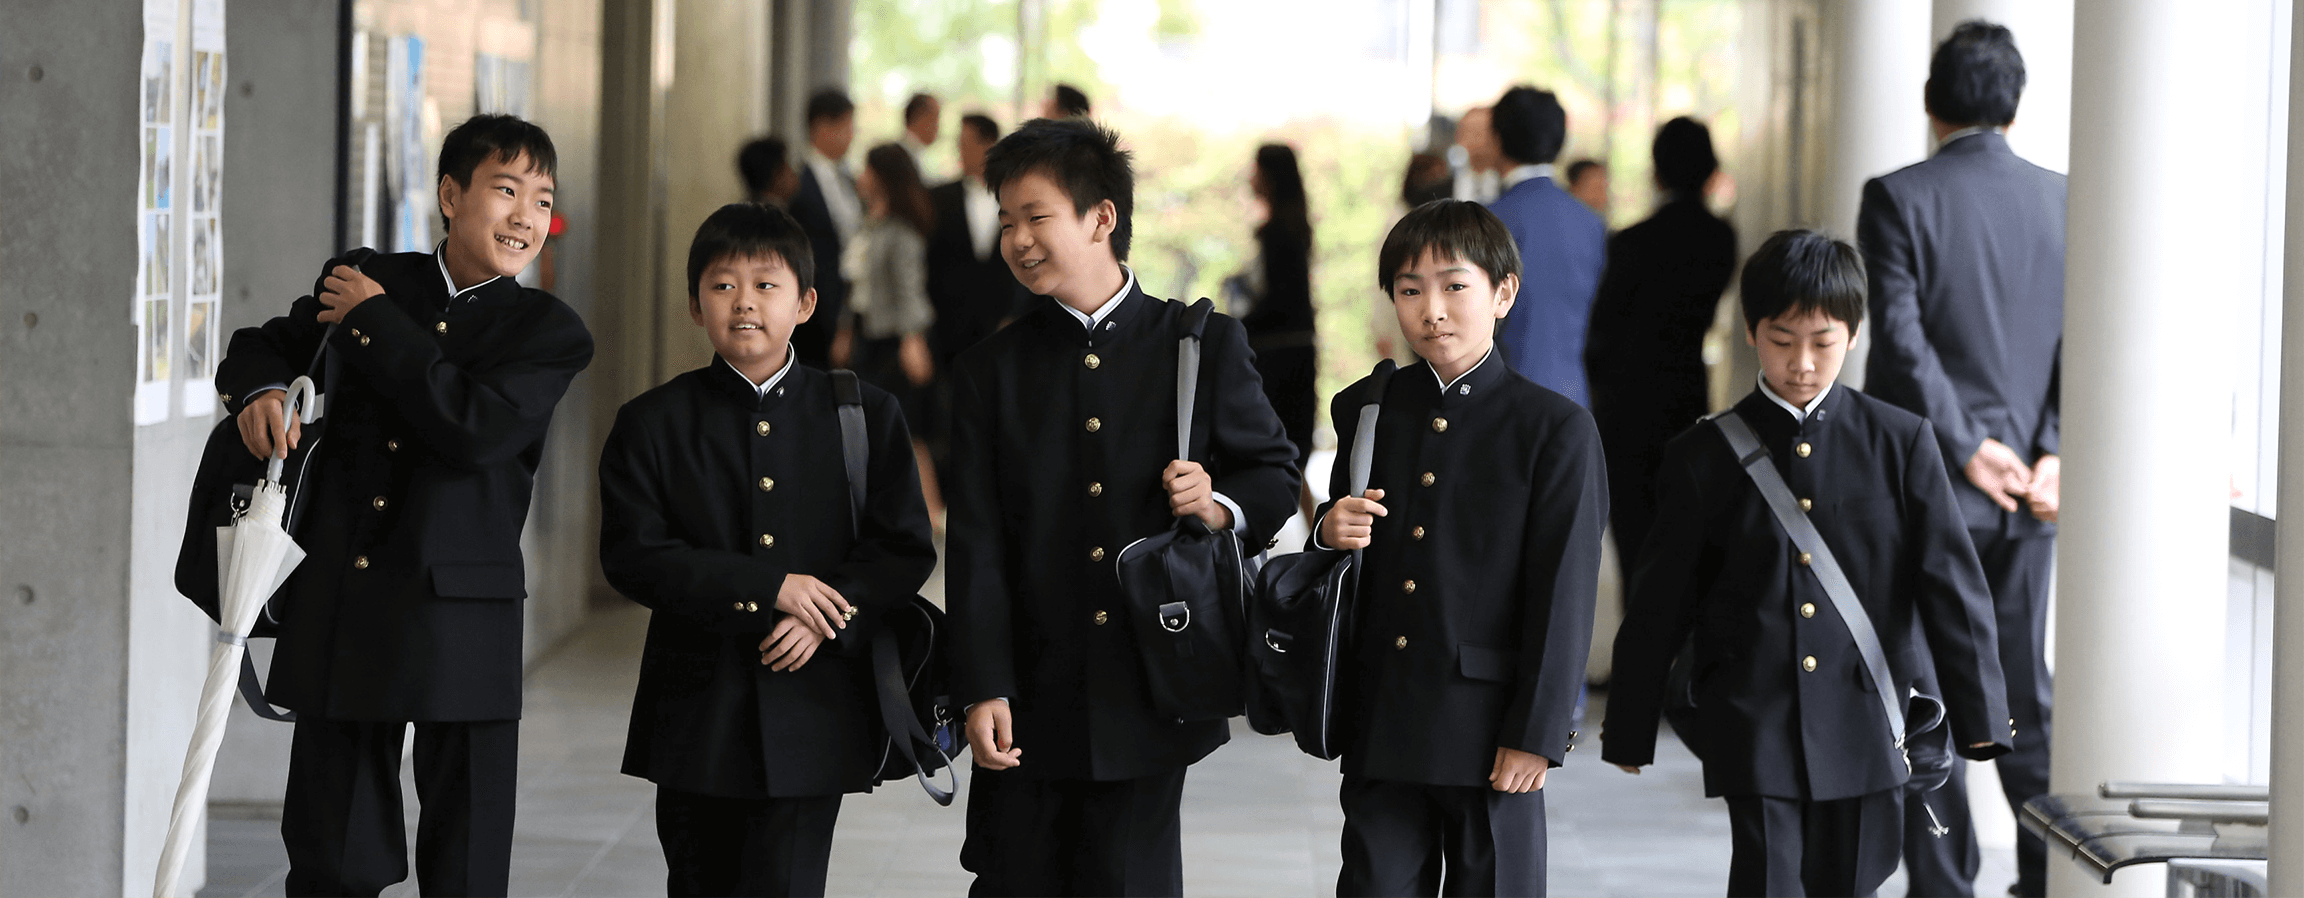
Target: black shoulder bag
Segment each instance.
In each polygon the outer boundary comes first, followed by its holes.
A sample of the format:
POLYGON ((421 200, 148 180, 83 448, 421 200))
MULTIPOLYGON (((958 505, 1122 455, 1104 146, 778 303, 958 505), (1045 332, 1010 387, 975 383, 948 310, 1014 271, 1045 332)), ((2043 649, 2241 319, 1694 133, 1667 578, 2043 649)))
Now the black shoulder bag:
MULTIPOLYGON (((875 783, 913 776, 940 806, 950 806, 957 788, 955 770, 950 789, 938 785, 929 775, 948 768, 959 746, 941 666, 940 643, 945 613, 928 600, 915 594, 896 614, 895 619, 876 629, 871 638, 870 654, 881 721, 889 739, 875 783)), ((852 511, 852 527, 859 532, 866 507, 869 446, 858 376, 852 371, 842 369, 829 372, 835 397, 852 511)))
MULTIPOLYGON (((1249 652, 1254 680, 1247 710, 1251 728, 1266 735, 1293 732, 1301 751, 1328 761, 1341 755, 1340 734, 1336 725, 1335 693, 1341 653, 1350 640, 1351 623, 1361 566, 1361 550, 1309 550, 1270 559, 1261 569, 1249 611, 1249 652)), ((1350 460, 1348 496, 1361 496, 1368 488, 1381 403, 1396 364, 1389 359, 1379 362, 1369 378, 1368 396, 1359 410, 1350 460)))

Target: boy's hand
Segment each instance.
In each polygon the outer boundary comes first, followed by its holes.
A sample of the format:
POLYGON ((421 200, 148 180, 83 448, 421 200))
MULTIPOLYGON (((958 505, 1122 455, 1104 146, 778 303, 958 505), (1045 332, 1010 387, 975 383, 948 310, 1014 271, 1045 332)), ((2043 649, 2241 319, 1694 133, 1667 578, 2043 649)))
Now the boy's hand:
POLYGON ((330 324, 341 321, 350 311, 361 303, 384 292, 381 285, 358 270, 349 266, 338 265, 325 277, 323 293, 317 298, 327 307, 316 316, 319 323, 330 324))
POLYGON ((965 730, 975 764, 989 769, 1001 770, 1020 766, 1021 749, 1014 746, 1012 712, 1008 702, 996 698, 976 703, 968 709, 965 730))
POLYGON ((2027 487, 2028 509, 2033 516, 2045 522, 2054 523, 2058 521, 2060 502, 2060 456, 2046 454, 2036 461, 2033 467, 2033 475, 2027 487))
POLYGON ((810 627, 801 623, 799 618, 788 615, 779 620, 768 637, 760 643, 761 663, 778 672, 798 670, 810 660, 825 639, 810 627))
POLYGON ((854 614, 853 606, 836 590, 817 578, 802 574, 788 574, 780 587, 776 608, 825 639, 837 639, 836 629, 844 629, 854 614))
POLYGON ((1501 746, 1497 750, 1494 767, 1489 779, 1495 791, 1507 793, 1522 793, 1542 790, 1551 763, 1542 756, 1501 746))
POLYGON ((2025 496, 2033 477, 2031 471, 2013 449, 1995 439, 1986 439, 1962 469, 1968 480, 2005 511, 2014 512, 2019 510, 2018 498, 2025 496))
POLYGON ((850 364, 854 337, 852 328, 842 324, 836 331, 828 351, 829 358, 834 368, 847 368, 850 364))
POLYGON ((1223 505, 1213 500, 1213 479, 1199 463, 1183 460, 1175 460, 1165 469, 1162 476, 1163 484, 1169 495, 1173 516, 1178 517, 1197 516, 1203 520, 1211 530, 1221 530, 1232 526, 1231 514, 1223 505))
POLYGON ((281 416, 285 397, 285 391, 274 389, 263 392, 256 398, 246 403, 236 419, 245 446, 259 459, 269 459, 297 447, 300 439, 301 421, 291 417, 283 431, 281 416))
POLYGON ((1370 489, 1361 497, 1348 497, 1338 500, 1320 522, 1320 544, 1345 551, 1366 548, 1372 542, 1372 526, 1375 518, 1388 515, 1388 510, 1378 502, 1385 496, 1382 489, 1370 489))
POLYGON ((926 386, 934 376, 934 365, 928 344, 924 336, 917 334, 909 334, 903 337, 899 345, 899 361, 907 380, 914 386, 926 386))

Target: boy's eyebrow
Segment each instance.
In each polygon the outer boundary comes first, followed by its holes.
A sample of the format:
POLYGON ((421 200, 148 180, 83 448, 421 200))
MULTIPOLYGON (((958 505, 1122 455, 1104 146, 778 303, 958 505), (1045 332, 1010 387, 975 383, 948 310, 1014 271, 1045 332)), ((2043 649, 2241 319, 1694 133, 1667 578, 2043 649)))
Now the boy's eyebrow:
MULTIPOLYGON (((1468 273, 1472 270, 1472 266, 1455 266, 1443 269, 1435 273, 1435 276, 1463 273, 1468 273)), ((1424 276, 1413 271, 1405 271, 1395 276, 1395 280, 1410 278, 1421 280, 1424 276)))

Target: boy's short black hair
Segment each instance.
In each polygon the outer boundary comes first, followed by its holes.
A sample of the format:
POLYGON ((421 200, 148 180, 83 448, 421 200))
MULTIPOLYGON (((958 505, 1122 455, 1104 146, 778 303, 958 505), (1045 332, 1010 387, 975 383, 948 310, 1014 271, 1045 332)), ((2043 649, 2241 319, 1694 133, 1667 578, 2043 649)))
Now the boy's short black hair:
POLYGON ((907 100, 902 113, 903 124, 908 127, 917 119, 928 111, 929 105, 936 102, 936 97, 923 92, 914 94, 907 100))
POLYGON ((817 92, 808 99, 805 109, 806 124, 812 127, 820 121, 839 118, 852 115, 855 105, 844 91, 834 88, 828 88, 817 92))
POLYGON ((1392 296, 1395 278, 1427 253, 1462 258, 1483 270, 1494 283, 1521 273, 1521 257, 1509 230, 1490 210, 1476 202, 1445 198, 1429 201, 1411 210, 1388 234, 1379 253, 1378 278, 1380 288, 1392 296))
POLYGON ((1740 281, 1740 301, 1748 332, 1755 331, 1761 321, 1789 313, 1798 314, 1814 311, 1844 322, 1853 333, 1862 322, 1866 311, 1866 276, 1859 253, 1853 245, 1810 229, 1781 230, 1771 235, 1746 262, 1740 281))
POLYGON ((1961 23, 1933 54, 1924 96, 1929 111, 1939 121, 1958 126, 2004 126, 2013 121, 2026 80, 2025 68, 2009 28, 1978 19, 1961 23))
POLYGON ((469 189, 477 166, 493 159, 508 163, 524 157, 528 160, 528 171, 556 179, 557 156, 552 140, 541 127, 515 116, 500 114, 484 114, 471 117, 450 130, 444 139, 437 165, 437 179, 452 179, 460 189, 469 189))
POLYGON ((1668 191, 1687 198, 1699 195, 1707 182, 1718 169, 1718 161, 1707 125, 1684 116, 1672 119, 1659 128, 1652 145, 1652 155, 1656 181, 1668 191))
POLYGON ((1062 115, 1068 117, 1085 117, 1091 113, 1091 104, 1086 94, 1078 88, 1068 84, 1059 83, 1053 87, 1052 95, 1058 111, 1062 115))
POLYGON ((1001 136, 999 125, 987 115, 982 113, 970 113, 962 117, 961 122, 962 126, 973 131, 978 139, 987 145, 997 142, 1001 136))
POLYGON ((1120 148, 1117 134, 1085 118, 1033 119, 992 146, 985 155, 984 181, 996 197, 1003 183, 1036 172, 1047 175, 1072 198, 1075 214, 1083 214, 1105 200, 1113 201, 1117 218, 1110 240, 1116 260, 1126 262, 1132 233, 1133 182, 1132 153, 1120 148))
POLYGON ((721 258, 774 256, 781 258, 792 270, 800 293, 804 294, 814 286, 814 257, 808 237, 796 219, 783 209, 763 204, 744 202, 724 205, 709 216, 699 227, 691 243, 687 265, 688 294, 693 308, 699 300, 700 280, 705 270, 721 258))
POLYGON ((778 172, 789 169, 789 146, 782 138, 770 136, 757 139, 746 144, 739 153, 738 167, 751 196, 758 197, 771 191, 778 172))
POLYGON ((1502 155, 1519 164, 1549 164, 1556 160, 1564 144, 1566 133, 1565 112, 1554 93, 1519 85, 1507 91, 1491 109, 1491 124, 1502 155))

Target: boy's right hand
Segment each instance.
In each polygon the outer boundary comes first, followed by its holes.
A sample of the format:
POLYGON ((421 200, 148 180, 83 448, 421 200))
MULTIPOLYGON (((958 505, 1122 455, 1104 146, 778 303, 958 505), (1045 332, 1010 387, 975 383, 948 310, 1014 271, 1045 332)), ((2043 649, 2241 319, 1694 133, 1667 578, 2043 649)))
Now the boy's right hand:
POLYGON ((1361 497, 1348 497, 1338 500, 1320 521, 1320 544, 1342 550, 1355 550, 1367 547, 1372 542, 1372 527, 1374 519, 1389 514, 1379 502, 1385 495, 1382 489, 1370 489, 1361 497))
POLYGON ((1994 439, 1986 439, 1963 467, 1963 473, 1970 482, 2007 513, 2019 511, 2019 500, 2027 496, 2033 476, 2030 468, 2012 448, 1994 439))
POLYGON ((992 699, 976 703, 968 709, 965 731, 974 761, 979 766, 994 770, 1001 770, 1020 766, 1021 749, 1014 746, 1012 711, 1007 701, 992 699))
POLYGON ((276 453, 284 456, 287 450, 296 448, 300 440, 301 421, 290 419, 283 430, 282 413, 285 396, 284 390, 274 389, 263 392, 246 403, 236 419, 245 446, 259 459, 271 459, 276 453))
POLYGON ((815 577, 801 574, 788 574, 781 585, 775 607, 826 639, 837 639, 836 629, 844 629, 853 613, 853 607, 839 592, 815 577))

